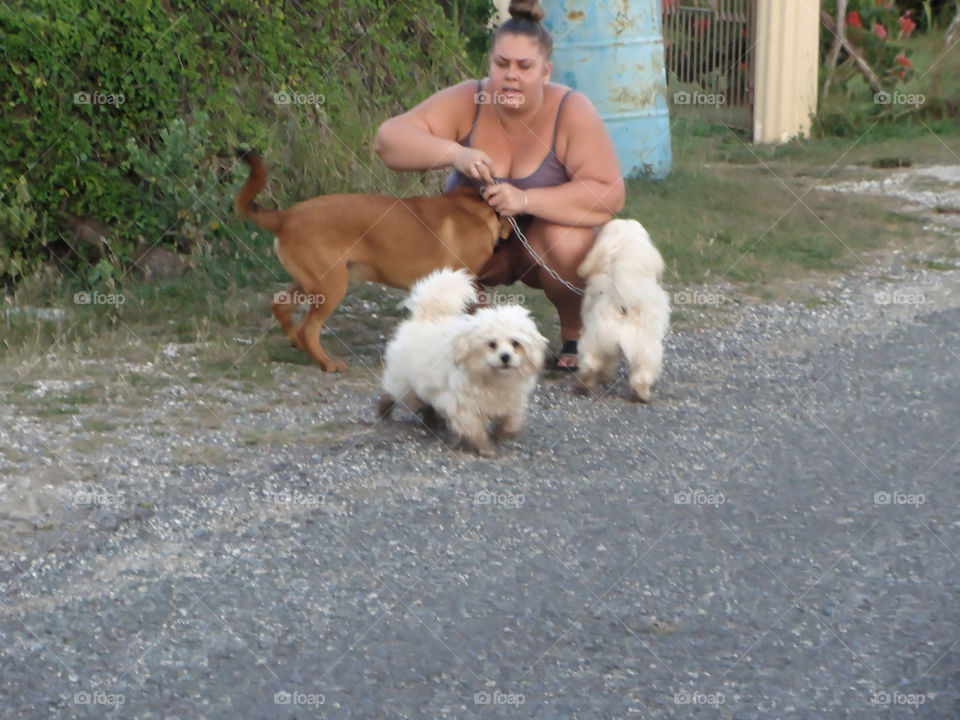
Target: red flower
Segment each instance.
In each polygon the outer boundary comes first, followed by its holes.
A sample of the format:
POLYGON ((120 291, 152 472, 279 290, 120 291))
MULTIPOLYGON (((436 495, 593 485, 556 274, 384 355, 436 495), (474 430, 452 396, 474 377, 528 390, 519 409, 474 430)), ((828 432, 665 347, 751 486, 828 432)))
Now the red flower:
POLYGON ((888 34, 886 29, 883 25, 879 23, 874 23, 872 30, 881 40, 886 39, 888 34))
POLYGON ((846 17, 846 25, 854 27, 861 28, 863 27, 861 19, 859 13, 854 10, 849 12, 846 17))
POLYGON ((903 66, 908 68, 912 67, 912 62, 903 54, 899 54, 895 59, 897 63, 903 66))
POLYGON ((902 38, 909 38, 916 27, 916 23, 909 17, 910 13, 908 10, 904 15, 899 18, 900 33, 902 38))

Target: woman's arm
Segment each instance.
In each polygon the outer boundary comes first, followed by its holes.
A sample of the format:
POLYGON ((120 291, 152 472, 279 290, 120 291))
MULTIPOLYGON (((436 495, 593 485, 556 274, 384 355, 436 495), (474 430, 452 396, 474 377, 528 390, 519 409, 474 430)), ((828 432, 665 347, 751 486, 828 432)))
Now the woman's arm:
POLYGON ((423 171, 451 167, 468 175, 474 162, 486 160, 486 153, 460 145, 456 139, 466 134, 472 121, 474 108, 473 97, 476 91, 476 81, 467 81, 436 93, 406 113, 389 119, 380 126, 374 139, 374 149, 387 166, 395 170, 423 171))
POLYGON ((557 186, 531 189, 525 192, 509 185, 488 189, 488 201, 499 212, 510 215, 528 213, 553 223, 575 226, 595 227, 604 223, 623 208, 625 197, 625 187, 613 145, 600 117, 587 97, 577 92, 568 97, 561 111, 562 126, 558 134, 558 153, 571 178, 568 182, 557 186))
POLYGON ((536 189, 528 193, 529 212, 550 221, 579 226, 594 226, 604 223, 623 208, 625 197, 625 187, 613 143, 598 113, 588 98, 576 91, 568 97, 561 112, 562 129, 566 137, 561 159, 571 178, 570 182, 554 188, 536 189))

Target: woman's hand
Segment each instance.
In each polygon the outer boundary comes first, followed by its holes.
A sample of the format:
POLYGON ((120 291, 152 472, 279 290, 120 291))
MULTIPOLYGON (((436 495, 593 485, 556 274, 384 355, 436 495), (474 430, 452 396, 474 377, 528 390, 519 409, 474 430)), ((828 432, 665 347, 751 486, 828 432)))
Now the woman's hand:
POLYGON ((493 163, 489 156, 481 150, 460 145, 454 156, 452 164, 453 168, 462 174, 474 180, 478 180, 485 185, 494 184, 494 179, 492 173, 493 163))
POLYGON ((508 183, 488 184, 481 189, 481 193, 489 205, 501 215, 510 217, 519 215, 527 212, 528 200, 526 191, 520 189, 508 183))

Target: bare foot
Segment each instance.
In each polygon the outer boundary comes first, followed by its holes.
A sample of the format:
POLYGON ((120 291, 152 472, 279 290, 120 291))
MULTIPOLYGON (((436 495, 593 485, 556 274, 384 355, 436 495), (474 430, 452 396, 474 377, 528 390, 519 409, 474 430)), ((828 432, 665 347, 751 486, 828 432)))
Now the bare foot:
POLYGON ((562 371, 570 372, 578 369, 578 340, 565 340, 559 353, 555 364, 555 368, 562 371))

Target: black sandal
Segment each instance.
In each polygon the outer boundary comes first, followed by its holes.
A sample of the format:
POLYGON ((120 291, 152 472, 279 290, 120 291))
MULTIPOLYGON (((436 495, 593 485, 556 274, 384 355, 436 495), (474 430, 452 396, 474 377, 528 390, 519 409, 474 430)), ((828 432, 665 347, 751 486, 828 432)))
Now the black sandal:
POLYGON ((562 372, 576 372, 578 369, 578 365, 568 366, 562 366, 558 364, 560 357, 564 355, 572 355, 576 356, 578 353, 578 340, 568 340, 563 342, 562 346, 559 352, 554 358, 552 364, 553 369, 562 372))

